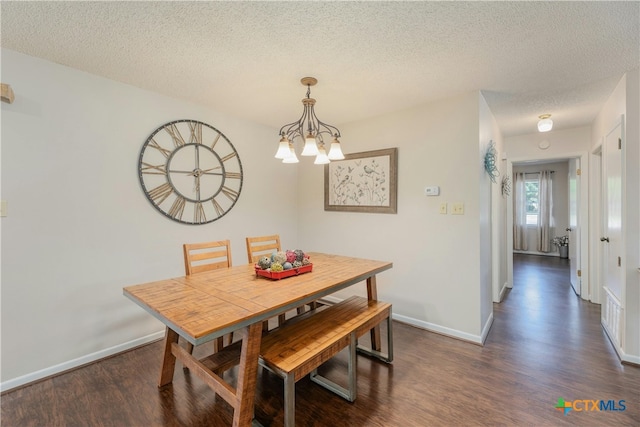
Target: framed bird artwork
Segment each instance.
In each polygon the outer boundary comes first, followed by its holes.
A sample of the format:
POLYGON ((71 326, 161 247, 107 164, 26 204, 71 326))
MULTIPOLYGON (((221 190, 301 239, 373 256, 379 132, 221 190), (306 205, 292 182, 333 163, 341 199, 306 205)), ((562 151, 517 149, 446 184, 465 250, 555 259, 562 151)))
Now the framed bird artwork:
POLYGON ((398 148, 391 148, 345 155, 345 160, 335 161, 325 165, 324 174, 324 187, 325 211, 339 211, 377 213, 397 213, 397 194, 398 148))

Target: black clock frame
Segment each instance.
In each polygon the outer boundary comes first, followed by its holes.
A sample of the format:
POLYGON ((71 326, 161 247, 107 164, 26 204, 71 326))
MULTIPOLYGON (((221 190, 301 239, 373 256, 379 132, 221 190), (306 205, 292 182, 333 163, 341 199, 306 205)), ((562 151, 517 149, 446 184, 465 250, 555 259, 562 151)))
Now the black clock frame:
MULTIPOLYGON (((225 216, 235 205, 239 199, 243 184, 243 170, 238 151, 228 138, 218 129, 204 122, 188 119, 183 119, 166 123, 154 130, 142 146, 138 159, 138 178, 145 196, 155 209, 171 220, 188 225, 201 225, 211 223, 225 216), (144 178, 145 170, 143 159, 147 148, 156 135, 163 130, 167 130, 170 135, 174 137, 167 129, 180 123, 205 126, 218 135, 214 146, 220 138, 226 142, 233 152, 237 162, 239 171, 229 174, 225 166, 226 158, 221 158, 214 148, 204 144, 203 141, 197 142, 189 141, 180 146, 174 147, 170 150, 152 147, 164 154, 163 151, 170 151, 164 165, 166 183, 160 186, 168 184, 170 188, 169 194, 156 203, 150 193, 159 188, 147 188, 144 178), (179 190, 171 178, 171 171, 167 168, 178 151, 186 147, 198 145, 213 154, 220 164, 220 173, 215 174, 221 176, 221 183, 213 195, 204 199, 192 199, 179 190), (200 204, 208 202, 215 202, 216 197, 222 193, 232 201, 231 205, 220 211, 216 208, 217 215, 213 218, 200 221, 196 221, 194 211, 194 221, 183 220, 181 211, 179 217, 170 213, 172 209, 165 210, 159 205, 172 193, 193 204, 200 204), (227 179, 238 179, 237 190, 229 189, 224 185, 227 179)), ((146 172, 159 175, 159 172, 146 172)), ((156 169, 163 165, 157 165, 156 169)), ((184 136, 180 135, 181 141, 184 136)))

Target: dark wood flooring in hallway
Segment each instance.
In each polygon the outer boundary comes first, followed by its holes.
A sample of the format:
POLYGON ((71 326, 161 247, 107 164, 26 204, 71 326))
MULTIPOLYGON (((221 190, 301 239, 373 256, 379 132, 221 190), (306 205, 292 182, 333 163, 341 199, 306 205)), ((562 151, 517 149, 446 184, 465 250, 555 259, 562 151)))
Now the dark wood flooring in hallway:
MULTIPOLYGON (((500 304, 494 304, 494 324, 483 347, 394 322, 395 361, 391 367, 358 355, 357 401, 349 403, 305 378, 296 384, 296 420, 299 426, 378 426, 382 427, 439 426, 640 426, 640 368, 621 364, 600 325, 600 306, 581 301, 570 288, 567 261, 556 258, 516 255, 514 261, 514 287, 500 304), (618 410, 621 399, 625 401, 625 411, 569 411, 566 415, 555 407, 560 397, 566 401, 595 400, 615 401, 618 410)), ((156 385, 161 357, 161 343, 157 342, 1 395, 1 426, 231 426, 231 409, 197 378, 176 368, 173 384, 160 391, 156 385)), ((264 426, 282 426, 283 382, 266 371, 260 371, 255 414, 264 426)), ((341 354, 325 366, 324 373, 338 381, 346 380, 346 354, 341 354)))

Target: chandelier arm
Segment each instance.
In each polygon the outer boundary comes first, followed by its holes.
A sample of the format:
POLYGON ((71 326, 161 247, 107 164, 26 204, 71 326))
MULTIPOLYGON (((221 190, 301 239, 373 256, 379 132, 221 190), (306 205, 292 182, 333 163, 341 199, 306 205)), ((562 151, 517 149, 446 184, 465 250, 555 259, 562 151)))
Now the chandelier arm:
POLYGON ((339 129, 333 126, 323 122, 319 121, 318 120, 319 126, 320 127, 327 129, 318 133, 327 133, 334 137, 338 138, 342 136, 341 135, 339 129))
POLYGON ((305 104, 301 117, 296 121, 283 126, 280 130, 280 134, 283 135, 283 131, 286 136, 292 141, 296 138, 299 137, 304 140, 306 132, 305 125, 305 121, 311 128, 311 132, 314 133, 316 132, 316 126, 313 120, 314 115, 312 106, 305 104))
MULTIPOLYGON (((297 121, 282 126, 279 133, 288 137, 293 134, 304 135, 304 122, 307 115, 306 107, 301 116, 297 121)), ((294 138, 288 138, 291 140, 294 138)))
POLYGON ((304 134, 299 131, 298 129, 293 129, 295 130, 288 131, 286 134, 287 137, 289 141, 294 142, 295 142, 297 138, 305 139, 304 138, 304 134))
POLYGON ((322 141, 321 133, 328 134, 333 137, 337 138, 341 136, 339 129, 333 126, 323 122, 318 119, 313 108, 311 110, 311 116, 313 120, 316 124, 316 130, 318 138, 322 141))
POLYGON ((294 127, 300 127, 300 122, 301 124, 302 117, 297 121, 293 122, 283 125, 280 129, 279 134, 282 135, 288 135, 294 127))
POLYGON ((280 128, 279 134, 282 136, 287 136, 294 132, 294 130, 298 130, 293 128, 295 127, 299 127, 299 122, 294 122, 285 125, 280 128))

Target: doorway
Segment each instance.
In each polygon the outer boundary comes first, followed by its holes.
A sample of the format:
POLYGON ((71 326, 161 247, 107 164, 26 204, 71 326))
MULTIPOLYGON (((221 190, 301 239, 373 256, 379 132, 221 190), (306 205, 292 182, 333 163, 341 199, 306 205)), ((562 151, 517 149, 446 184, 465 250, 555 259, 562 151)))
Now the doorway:
MULTIPOLYGON (((552 156, 539 158, 507 159, 507 171, 512 171, 516 168, 525 165, 539 168, 543 165, 555 163, 563 163, 567 165, 567 169, 574 168, 573 179, 567 171, 566 191, 567 215, 564 224, 557 224, 554 231, 559 237, 570 233, 569 244, 575 245, 569 259, 572 284, 575 293, 583 299, 589 299, 588 278, 588 271, 581 266, 588 266, 588 234, 589 230, 588 187, 588 152, 570 153, 564 156, 552 156), (571 190, 576 192, 571 200, 569 194, 571 190), (569 179, 573 180, 570 184, 569 179)), ((512 202, 508 201, 506 218, 507 226, 507 261, 508 283, 513 284, 513 262, 514 250, 513 239, 514 219, 512 202)))

